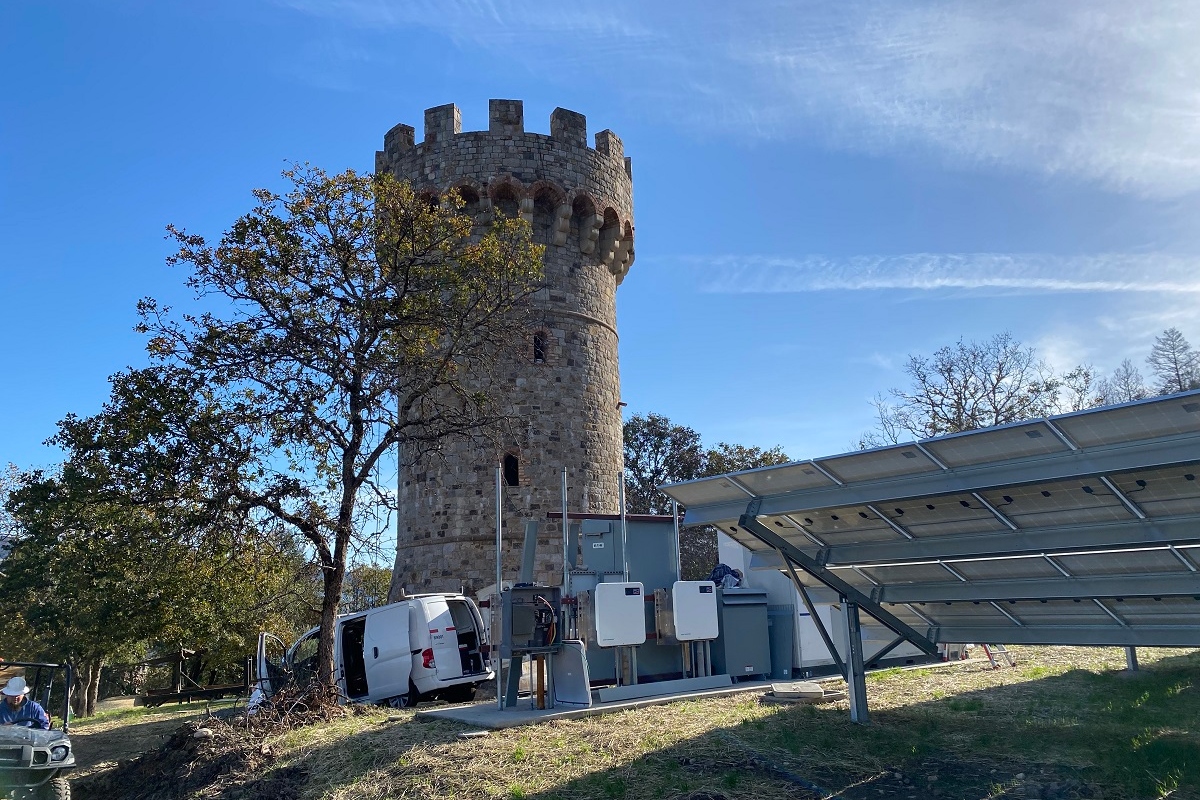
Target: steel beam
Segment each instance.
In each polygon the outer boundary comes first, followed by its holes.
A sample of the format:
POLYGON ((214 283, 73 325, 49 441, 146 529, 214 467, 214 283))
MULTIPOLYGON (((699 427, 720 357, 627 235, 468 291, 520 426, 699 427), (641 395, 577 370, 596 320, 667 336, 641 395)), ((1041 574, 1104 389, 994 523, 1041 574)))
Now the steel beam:
POLYGON ((789 576, 813 622, 816 627, 838 670, 844 678, 849 679, 849 675, 846 666, 842 660, 830 635, 823 622, 820 618, 806 587, 801 582, 794 569, 792 564, 782 552, 777 550, 779 554, 784 560, 789 576))
POLYGON ((1013 626, 987 626, 961 625, 939 626, 930 629, 930 638, 939 643, 965 643, 998 642, 1011 644, 1147 647, 1151 646, 1174 647, 1200 647, 1200 624, 1189 626, 1152 626, 1144 625, 1125 627, 1114 625, 1068 626, 1043 625, 1013 626))
POLYGON ((873 617, 910 641, 928 655, 938 655, 936 644, 887 611, 858 589, 818 563, 814 559, 758 521, 755 512, 757 500, 751 502, 737 523, 744 529, 781 553, 788 560, 795 563, 818 580, 837 592, 848 601, 857 603, 873 617))
POLYGON ((1105 598, 1162 597, 1200 597, 1200 573, 1180 573, 1145 576, 1061 577, 1030 579, 958 581, 948 582, 904 584, 885 584, 871 589, 870 596, 875 603, 913 603, 970 602, 1014 600, 1063 600, 1105 598))
MULTIPOLYGON (((1010 486, 1051 482, 1139 469, 1147 469, 1200 461, 1200 435, 1187 434, 1146 441, 1048 454, 1035 458, 957 468, 950 470, 763 496, 759 515, 778 516, 827 508, 853 506, 980 491, 1010 486)), ((686 525, 728 523, 739 518, 744 507, 739 500, 705 505, 690 505, 685 516, 686 525)))
POLYGON ((898 636, 871 656, 864 659, 864 663, 869 665, 878 661, 905 641, 904 636, 898 636))
POLYGON ((816 551, 814 559, 826 566, 881 565, 891 562, 1050 554, 1054 553, 1196 543, 1200 541, 1200 525, 1195 516, 1137 521, 1133 520, 1062 527, 1031 528, 995 533, 926 537, 910 541, 891 541, 829 546, 816 551))
POLYGON ((865 673, 858 605, 854 602, 847 601, 842 604, 845 618, 848 647, 847 662, 847 680, 851 722, 859 724, 869 724, 869 718, 866 689, 865 673))

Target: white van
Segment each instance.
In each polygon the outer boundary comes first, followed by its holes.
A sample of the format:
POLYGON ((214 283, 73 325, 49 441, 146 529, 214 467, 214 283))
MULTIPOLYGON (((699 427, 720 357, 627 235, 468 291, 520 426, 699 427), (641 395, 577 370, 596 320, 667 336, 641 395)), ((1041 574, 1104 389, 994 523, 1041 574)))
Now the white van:
MULTIPOLYGON (((421 700, 441 699, 451 702, 473 701, 477 685, 494 679, 489 657, 490 653, 480 612, 470 597, 454 594, 422 594, 385 606, 338 616, 336 625, 334 661, 343 702, 369 702, 401 707, 414 705, 421 700)), ((319 628, 313 628, 289 647, 275 635, 261 632, 258 645, 258 688, 265 699, 291 681, 307 685, 315 675, 319 628)))

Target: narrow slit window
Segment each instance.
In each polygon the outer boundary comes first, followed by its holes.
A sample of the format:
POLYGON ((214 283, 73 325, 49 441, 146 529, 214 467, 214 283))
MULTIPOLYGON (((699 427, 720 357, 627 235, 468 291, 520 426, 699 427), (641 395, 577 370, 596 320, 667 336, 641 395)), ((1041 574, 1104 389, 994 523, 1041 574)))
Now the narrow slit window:
POLYGON ((506 486, 518 486, 520 478, 519 469, 519 463, 516 455, 509 453, 505 453, 503 460, 503 478, 506 486))
POLYGON ((546 359, 547 345, 546 333, 542 331, 538 331, 533 334, 533 358, 535 363, 545 363, 546 359))

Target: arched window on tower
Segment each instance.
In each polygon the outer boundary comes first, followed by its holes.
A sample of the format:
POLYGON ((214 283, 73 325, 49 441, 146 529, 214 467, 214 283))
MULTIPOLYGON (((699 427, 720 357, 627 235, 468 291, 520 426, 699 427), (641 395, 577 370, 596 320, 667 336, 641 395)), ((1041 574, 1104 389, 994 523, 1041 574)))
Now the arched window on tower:
POLYGON ((533 359, 535 363, 545 363, 547 356, 547 339, 545 331, 536 331, 533 335, 533 359))
POLYGON ((519 486, 520 478, 519 464, 517 456, 512 453, 506 453, 503 458, 502 470, 503 474, 503 479, 506 486, 519 486))

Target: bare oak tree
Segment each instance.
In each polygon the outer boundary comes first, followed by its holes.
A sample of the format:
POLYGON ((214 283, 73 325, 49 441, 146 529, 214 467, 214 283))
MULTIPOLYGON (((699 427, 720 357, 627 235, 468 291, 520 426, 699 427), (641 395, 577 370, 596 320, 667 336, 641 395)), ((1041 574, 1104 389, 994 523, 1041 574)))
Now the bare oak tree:
POLYGON ((1166 330, 1156 338, 1147 362, 1156 377, 1155 390, 1160 394, 1170 394, 1200 387, 1200 354, 1193 351, 1183 334, 1175 327, 1166 330))
POLYGON ((906 388, 892 389, 887 397, 880 395, 874 400, 878 418, 877 429, 861 438, 860 446, 875 446, 897 442, 906 436, 920 439, 996 425, 1046 415, 1055 411, 1062 382, 1032 350, 1005 332, 983 342, 966 342, 960 339, 955 345, 940 348, 931 356, 911 355, 903 368, 912 383, 906 388))

